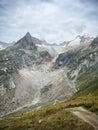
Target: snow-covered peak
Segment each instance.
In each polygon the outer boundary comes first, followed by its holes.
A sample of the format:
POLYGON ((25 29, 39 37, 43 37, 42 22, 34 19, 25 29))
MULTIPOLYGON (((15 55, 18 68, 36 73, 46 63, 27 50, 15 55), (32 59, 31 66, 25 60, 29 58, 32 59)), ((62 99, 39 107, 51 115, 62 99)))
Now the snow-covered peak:
POLYGON ((0 46, 0 50, 3 50, 4 48, 1 44, 0 46))
POLYGON ((73 40, 70 42, 69 41, 68 47, 77 46, 81 45, 80 44, 81 38, 79 36, 77 37, 73 40))
POLYGON ((13 41, 12 43, 8 43, 2 42, 0 40, 0 50, 2 50, 14 44, 16 42, 13 41))
POLYGON ((85 35, 83 36, 77 35, 79 36, 74 37, 76 38, 71 41, 66 42, 66 41, 58 45, 54 44, 50 45, 52 44, 47 44, 43 43, 39 45, 37 45, 37 46, 40 51, 45 50, 47 50, 52 57, 56 57, 60 54, 68 51, 72 49, 74 49, 78 47, 84 46, 84 47, 89 45, 91 43, 92 39, 91 37, 85 35))
POLYGON ((81 36, 80 35, 76 36, 76 38, 74 40, 70 41, 68 45, 66 46, 70 48, 71 47, 85 46, 87 46, 91 43, 94 38, 92 37, 90 37, 86 35, 81 36))

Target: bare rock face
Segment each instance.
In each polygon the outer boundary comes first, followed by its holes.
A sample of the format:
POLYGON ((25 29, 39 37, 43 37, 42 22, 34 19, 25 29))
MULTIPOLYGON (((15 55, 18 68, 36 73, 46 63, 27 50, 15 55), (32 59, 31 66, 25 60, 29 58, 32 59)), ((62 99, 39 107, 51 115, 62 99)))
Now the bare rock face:
POLYGON ((92 42, 90 46, 94 48, 94 47, 98 47, 98 35, 92 42))
POLYGON ((35 46, 36 41, 32 39, 34 38, 30 35, 29 31, 26 35, 15 44, 16 46, 16 48, 26 49, 29 50, 34 50, 32 51, 36 50, 35 51, 37 50, 36 44, 35 46))
POLYGON ((88 47, 80 47, 76 49, 71 50, 67 52, 60 54, 56 60, 55 67, 55 68, 59 69, 57 68, 62 68, 67 67, 68 70, 67 75, 68 77, 76 82, 77 78, 82 75, 86 73, 86 72, 91 73, 95 73, 96 70, 96 72, 95 76, 97 76, 98 74, 97 66, 98 64, 98 45, 97 47, 98 41, 98 37, 94 39, 88 47))

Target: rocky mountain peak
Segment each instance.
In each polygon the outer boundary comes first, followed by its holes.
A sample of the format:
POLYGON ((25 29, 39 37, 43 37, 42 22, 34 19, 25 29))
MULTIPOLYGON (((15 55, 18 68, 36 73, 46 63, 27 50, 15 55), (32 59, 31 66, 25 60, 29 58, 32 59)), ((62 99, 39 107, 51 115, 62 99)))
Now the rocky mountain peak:
POLYGON ((30 36, 32 35, 28 32, 27 31, 26 36, 30 36))
POLYGON ((25 36, 22 38, 28 42, 28 44, 31 43, 33 43, 33 38, 29 32, 27 32, 25 36))
POLYGON ((27 39, 32 39, 32 37, 30 33, 28 31, 24 37, 27 39))
POLYGON ((19 40, 16 44, 18 47, 19 48, 27 49, 32 50, 30 49, 36 50, 37 48, 35 44, 36 44, 35 41, 35 37, 34 39, 28 31, 25 36, 19 40))

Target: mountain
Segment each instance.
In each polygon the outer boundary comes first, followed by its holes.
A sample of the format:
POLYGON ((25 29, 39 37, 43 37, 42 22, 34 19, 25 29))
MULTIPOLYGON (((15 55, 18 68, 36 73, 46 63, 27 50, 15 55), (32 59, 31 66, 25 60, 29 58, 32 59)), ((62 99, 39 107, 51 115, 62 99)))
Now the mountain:
POLYGON ((40 40, 31 36, 29 32, 25 36, 18 41, 12 46, 0 51, 0 85, 1 95, 2 95, 0 99, 1 101, 1 113, 5 113, 18 109, 27 105, 43 104, 54 103, 57 101, 65 100, 71 96, 77 91, 75 87, 75 83, 80 74, 90 67, 96 66, 97 62, 96 58, 97 56, 97 50, 95 54, 95 49, 90 49, 90 46, 95 43, 95 38, 90 45, 89 40, 91 43, 91 39, 84 36, 81 37, 79 36, 72 41, 67 46, 55 45, 47 45, 43 43, 44 42, 40 40), (83 41, 87 43, 87 46, 81 47, 81 45, 83 41), (72 48, 73 45, 79 47, 72 48))
POLYGON ((69 42, 63 42, 63 44, 58 45, 54 44, 52 45, 31 36, 32 34, 28 33, 13 45, 5 49, 0 51, 0 116, 2 117, 0 123, 0 130, 25 130, 29 129, 34 130, 55 130, 53 129, 60 130, 67 130, 71 129, 76 130, 89 130, 98 129, 98 68, 98 37, 93 38, 86 36, 78 36, 73 40, 69 42))
POLYGON ((0 40, 0 50, 1 50, 7 47, 7 43, 1 42, 0 40))
POLYGON ((41 41, 35 38, 32 38, 32 37, 29 32, 23 37, 23 38, 16 42, 18 43, 15 44, 16 48, 26 49, 29 50, 33 50, 34 51, 35 50, 36 52, 37 48, 36 46, 35 43, 37 44, 40 44, 41 42, 41 41))
POLYGON ((91 43, 94 38, 92 37, 90 37, 85 35, 81 36, 79 35, 75 37, 76 38, 70 41, 66 41, 60 44, 61 45, 65 46, 67 48, 71 49, 71 47, 74 48, 72 47, 76 48, 80 46, 87 46, 91 43))
MULTIPOLYGON (((46 50, 53 56, 51 57, 55 57, 59 56, 57 55, 66 51, 68 51, 72 49, 74 49, 81 46, 81 47, 85 46, 84 47, 89 45, 92 41, 94 39, 93 37, 85 36, 87 35, 82 36, 78 36, 74 39, 70 41, 64 41, 63 43, 57 44, 56 43, 52 44, 47 43, 45 40, 42 40, 42 41, 36 38, 31 36, 29 32, 27 32, 26 37, 28 43, 28 40, 28 39, 32 41, 33 38, 33 43, 35 43, 37 47, 41 50, 44 49, 42 50, 46 50)), ((14 44, 15 44, 15 42, 9 43, 4 43, 2 41, 0 46, 1 50, 6 48, 14 44)), ((19 42, 25 43, 22 45, 25 46, 25 44, 28 44, 23 42, 25 41, 22 41, 26 39, 21 38, 23 39, 21 39, 17 42, 21 43, 19 42)))
POLYGON ((52 56, 53 57, 58 57, 58 55, 64 52, 65 52, 76 49, 77 48, 84 48, 89 46, 93 40, 95 38, 91 37, 85 35, 83 36, 78 36, 74 39, 70 41, 64 41, 64 42, 57 45, 58 44, 49 44, 45 42, 44 43, 42 42, 43 43, 36 45, 41 49, 46 49, 52 56))
POLYGON ((78 48, 74 50, 71 50, 67 52, 60 54, 56 60, 55 66, 57 69, 60 68, 66 68, 67 66, 67 75, 69 78, 70 79, 75 82, 76 85, 74 86, 77 86, 78 90, 81 92, 82 89, 82 95, 86 93, 87 93, 98 90, 97 84, 98 84, 97 78, 98 74, 98 68, 97 70, 98 62, 98 45, 97 47, 98 42, 98 38, 95 38, 88 47, 82 48, 78 48), (92 86, 91 84, 92 81, 92 86), (95 81, 95 85, 94 83, 95 81))
POLYGON ((10 43, 0 42, 0 50, 2 50, 14 44, 15 42, 10 43))
POLYGON ((2 50, 14 44, 16 42, 9 43, 1 42, 0 40, 0 50, 2 50))
POLYGON ((67 78, 66 74, 62 69, 58 69, 58 70, 54 68, 55 56, 54 58, 52 54, 51 56, 51 50, 53 49, 53 45, 52 48, 49 46, 43 45, 42 41, 31 36, 28 32, 25 36, 18 41, 12 46, 0 51, 0 115, 3 115, 8 113, 22 108, 28 106, 34 105, 40 107, 47 104, 53 104, 56 102, 63 101, 61 100, 66 100, 75 93, 76 90, 72 82, 67 78))

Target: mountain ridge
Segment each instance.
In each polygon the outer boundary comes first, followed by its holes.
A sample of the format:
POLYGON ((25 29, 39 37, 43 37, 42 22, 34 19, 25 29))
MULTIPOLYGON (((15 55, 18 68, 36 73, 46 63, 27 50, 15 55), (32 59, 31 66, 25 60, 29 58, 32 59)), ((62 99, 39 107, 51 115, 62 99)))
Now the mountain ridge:
MULTIPOLYGON (((81 35, 83 36, 78 35, 72 40, 68 41, 64 41, 64 42, 58 44, 56 43, 50 44, 43 40, 39 40, 38 38, 32 37, 30 33, 28 31, 25 35, 25 36, 22 37, 25 38, 25 37, 30 40, 31 38, 31 41, 37 42, 35 43, 41 45, 41 44, 55 46, 56 45, 57 46, 61 46, 70 45, 71 43, 72 42, 78 38, 81 40, 81 45, 83 40, 84 42, 86 39, 91 40, 89 39, 93 40, 94 38, 95 37, 91 37, 86 35, 81 35)), ((17 42, 13 42, 11 43, 16 43, 16 45, 18 41, 17 42)), ((21 40, 20 38, 19 42, 21 40)), ((3 41, 2 43, 4 43, 3 41)), ((90 41, 89 40, 89 42, 90 42, 90 41)), ((74 45, 75 45, 75 44, 74 43, 74 45)))

